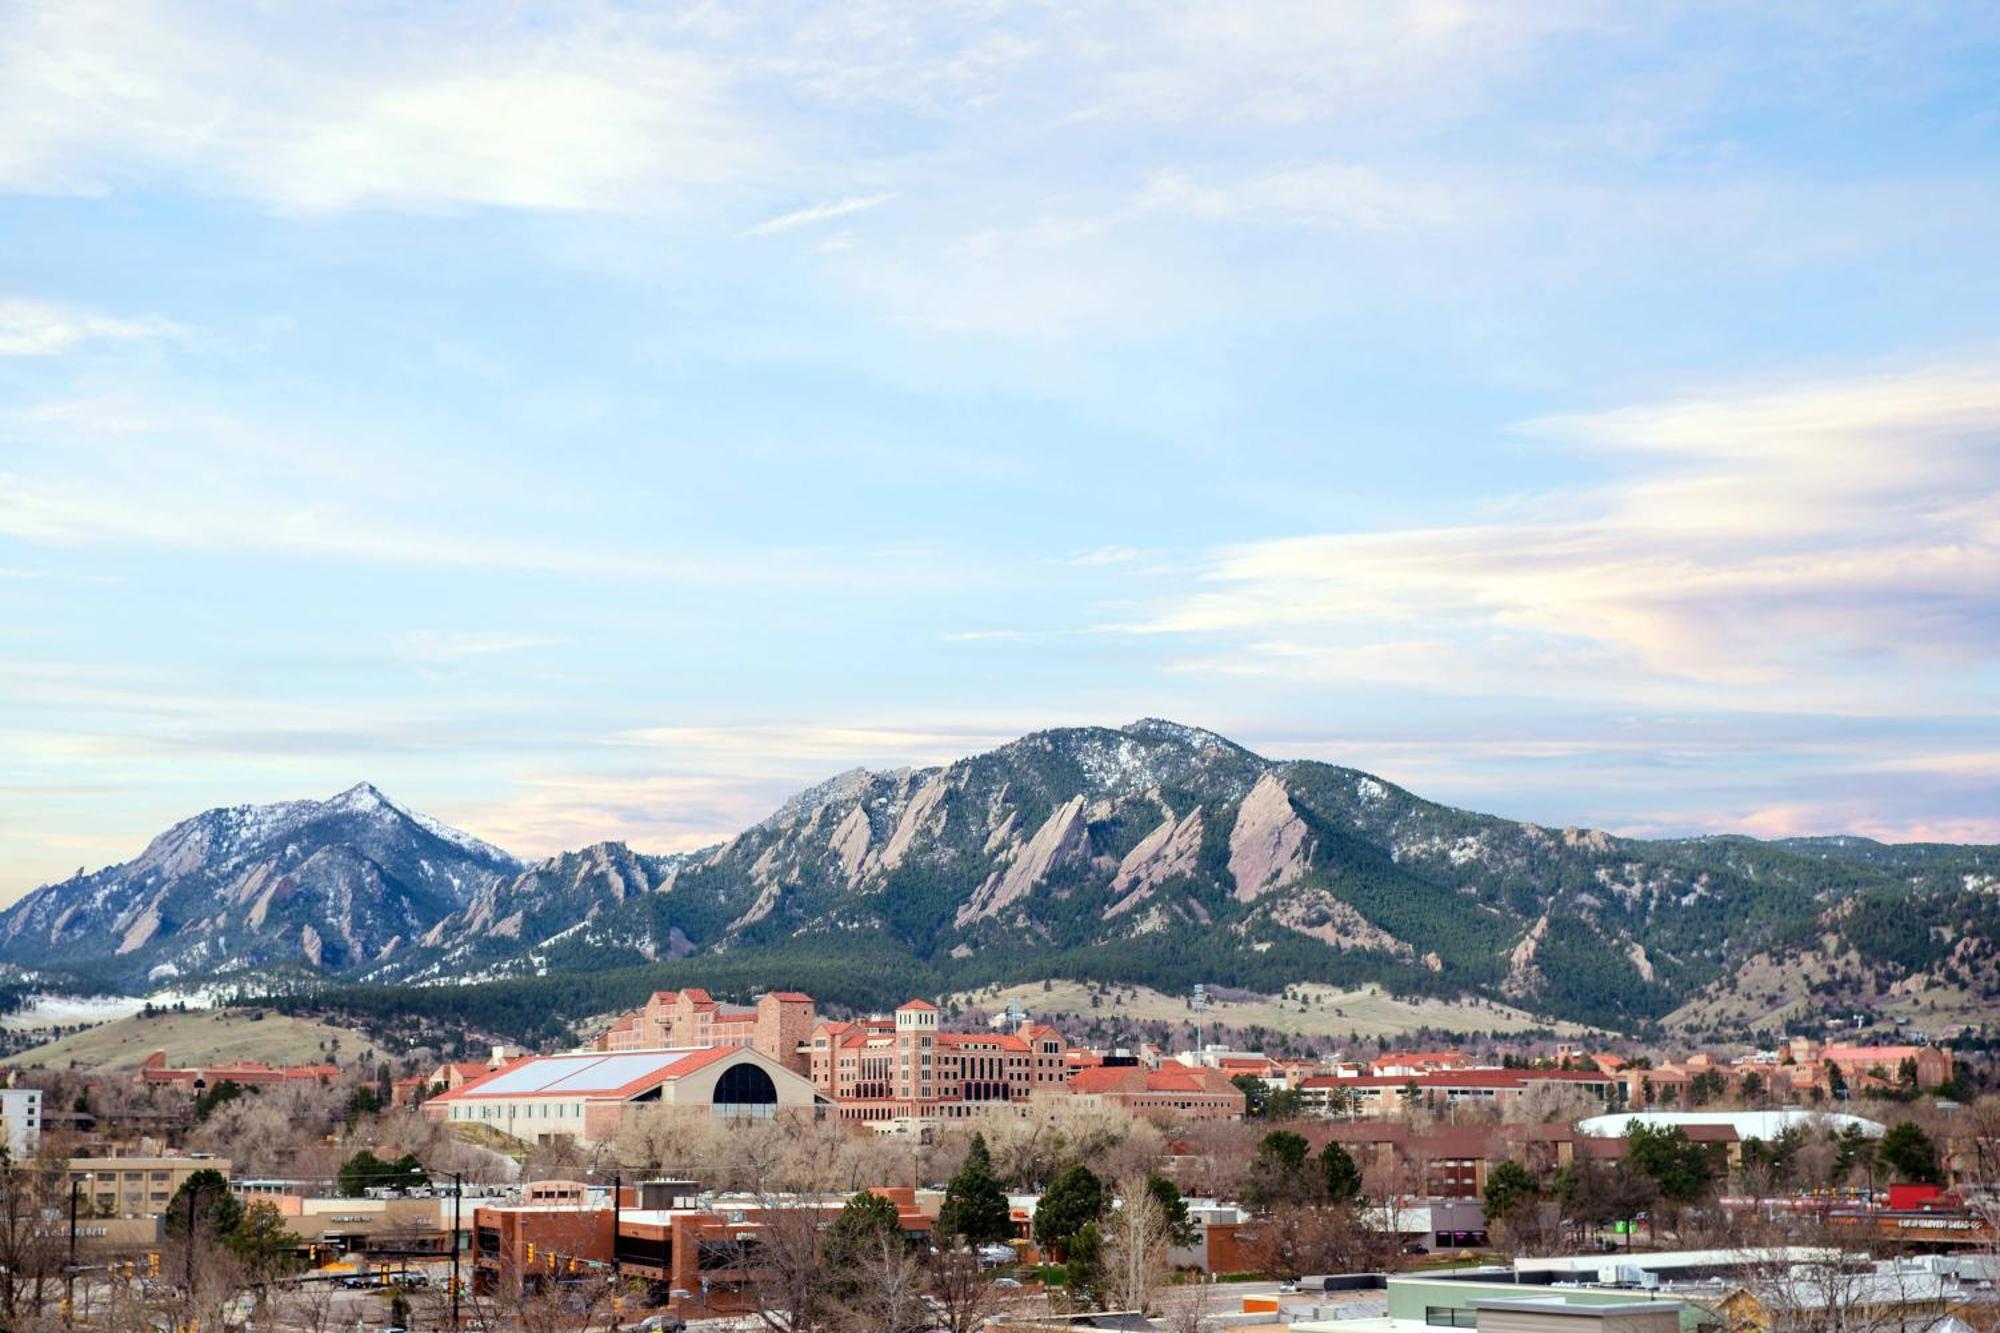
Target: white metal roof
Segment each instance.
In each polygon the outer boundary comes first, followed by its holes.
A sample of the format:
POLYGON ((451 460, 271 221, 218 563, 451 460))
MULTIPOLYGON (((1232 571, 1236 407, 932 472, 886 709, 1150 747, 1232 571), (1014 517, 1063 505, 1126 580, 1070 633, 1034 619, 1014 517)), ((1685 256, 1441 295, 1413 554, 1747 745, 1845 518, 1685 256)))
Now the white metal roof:
POLYGON ((1621 1112, 1587 1118, 1578 1123, 1578 1130, 1593 1137, 1618 1137, 1626 1134, 1628 1125, 1635 1121, 1649 1128, 1661 1128, 1722 1125, 1733 1127, 1740 1139, 1773 1140, 1787 1129, 1823 1127, 1835 1132, 1855 1127, 1872 1138, 1885 1133, 1880 1123, 1850 1114, 1788 1108, 1780 1110, 1696 1112, 1656 1111, 1621 1112))
POLYGON ((613 1092, 676 1063, 701 1048, 686 1048, 617 1054, 585 1053, 540 1057, 526 1061, 468 1090, 466 1096, 531 1094, 562 1095, 587 1095, 613 1092))

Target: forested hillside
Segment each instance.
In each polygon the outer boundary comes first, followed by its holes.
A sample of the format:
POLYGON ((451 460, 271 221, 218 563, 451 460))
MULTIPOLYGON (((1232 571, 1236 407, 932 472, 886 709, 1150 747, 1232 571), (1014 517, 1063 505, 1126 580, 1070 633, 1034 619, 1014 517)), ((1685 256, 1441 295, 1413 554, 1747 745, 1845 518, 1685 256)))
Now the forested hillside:
POLYGON ((1930 991, 1982 1002, 1995 997, 1995 848, 1885 845, 1846 838, 1763 842, 1733 837, 1647 841, 1502 819, 1435 804, 1364 772, 1311 761, 1272 761, 1203 730, 1149 719, 1126 727, 1049 730, 941 768, 843 774, 797 796, 766 820, 711 850, 662 858, 603 843, 526 867, 360 787, 330 802, 212 812, 176 827, 137 861, 39 891, 0 919, 0 955, 22 966, 61 967, 134 985, 161 974, 239 977, 253 990, 344 985, 353 1004, 421 1009, 549 996, 548 1023, 573 1021, 582 992, 615 1004, 675 977, 720 989, 788 985, 858 1008, 987 984, 1063 976, 1183 990, 1198 982, 1274 992, 1296 982, 1375 983, 1398 995, 1489 998, 1555 1018, 1633 1030, 1671 1016, 1717 1029, 1796 1017, 1805 1007, 1907 1002, 1930 991), (1754 965, 1809 988, 1783 1002, 1722 1003, 1754 965))

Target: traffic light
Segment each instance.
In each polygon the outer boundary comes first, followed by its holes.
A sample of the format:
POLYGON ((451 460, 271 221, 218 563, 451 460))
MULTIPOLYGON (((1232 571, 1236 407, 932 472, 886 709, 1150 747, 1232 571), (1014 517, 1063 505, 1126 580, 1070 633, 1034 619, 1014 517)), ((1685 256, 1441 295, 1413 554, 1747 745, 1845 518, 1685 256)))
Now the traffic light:
POLYGON ((536 1258, 536 1248, 533 1242, 529 1242, 526 1247, 526 1254, 528 1265, 534 1265, 536 1258))
POLYGON ((161 1270, 161 1255, 157 1252, 147 1252, 148 1273, 150 1277, 159 1278, 161 1270))

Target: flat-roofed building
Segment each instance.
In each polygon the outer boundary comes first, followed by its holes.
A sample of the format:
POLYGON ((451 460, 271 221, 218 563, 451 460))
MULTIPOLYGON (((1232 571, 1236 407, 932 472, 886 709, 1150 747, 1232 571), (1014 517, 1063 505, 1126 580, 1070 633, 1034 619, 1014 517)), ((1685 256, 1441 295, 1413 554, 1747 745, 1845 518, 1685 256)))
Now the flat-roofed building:
POLYGON ((1486 1299, 1473 1301, 1474 1324, 1479 1333, 1679 1333, 1681 1305, 1679 1301, 1635 1300, 1598 1304, 1581 1304, 1559 1299, 1486 1299))
POLYGON ((157 1217, 163 1214, 180 1186, 197 1171, 214 1170, 227 1179, 232 1165, 228 1159, 205 1156, 104 1156, 69 1158, 68 1171, 73 1187, 81 1185, 81 1197, 88 1199, 95 1214, 100 1217, 157 1217))
POLYGON ((43 1092, 39 1089, 12 1088, 0 1090, 0 1141, 4 1143, 11 1159, 18 1163, 32 1156, 39 1146, 43 1127, 43 1092))
POLYGON ((1505 1106, 1533 1087, 1553 1085, 1571 1088, 1607 1106, 1623 1099, 1623 1082, 1597 1071, 1537 1069, 1439 1069, 1405 1076, 1369 1075, 1354 1077, 1328 1076, 1304 1079, 1300 1089, 1306 1108, 1334 1115, 1388 1116, 1419 1108, 1441 1109, 1462 1104, 1505 1106))

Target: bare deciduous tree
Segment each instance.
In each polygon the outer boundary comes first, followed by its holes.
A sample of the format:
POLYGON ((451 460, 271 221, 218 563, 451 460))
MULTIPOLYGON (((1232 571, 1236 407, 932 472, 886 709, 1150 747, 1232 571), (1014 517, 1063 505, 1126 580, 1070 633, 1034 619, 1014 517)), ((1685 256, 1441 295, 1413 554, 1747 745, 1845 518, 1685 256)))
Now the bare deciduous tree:
POLYGON ((1148 1190, 1145 1176, 1128 1176, 1119 1184, 1119 1205, 1104 1224, 1105 1277, 1112 1308, 1150 1312, 1168 1271, 1167 1255, 1172 1243, 1170 1222, 1156 1197, 1148 1190))

